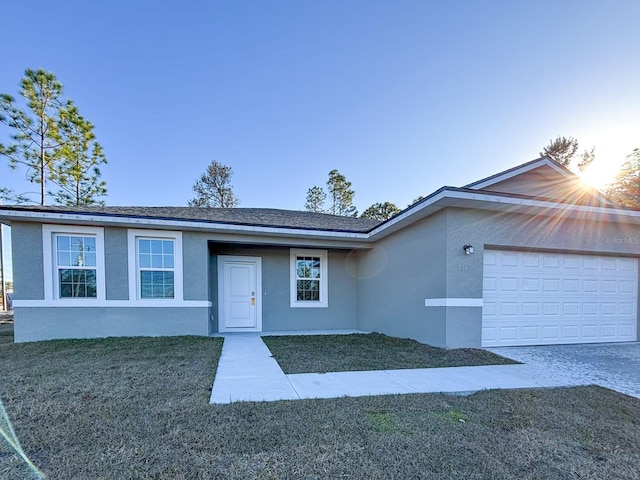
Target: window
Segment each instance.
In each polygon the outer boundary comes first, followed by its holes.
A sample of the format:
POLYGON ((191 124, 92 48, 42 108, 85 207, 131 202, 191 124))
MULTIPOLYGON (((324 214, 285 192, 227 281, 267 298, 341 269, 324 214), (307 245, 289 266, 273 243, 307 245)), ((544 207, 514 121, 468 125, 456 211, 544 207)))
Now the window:
POLYGON ((328 303, 327 280, 328 275, 327 260, 327 250, 303 250, 293 249, 290 251, 291 271, 291 307, 326 307, 328 303))
POLYGON ((45 300, 60 302, 101 301, 105 299, 104 259, 104 236, 102 228, 92 227, 54 225, 43 225, 43 257, 45 273, 45 300))
POLYGON ((61 234, 56 234, 56 263, 58 290, 58 298, 97 298, 96 251, 96 236, 85 236, 61 234))
POLYGON ((140 298, 174 298, 174 240, 170 239, 160 239, 138 238, 138 251, 139 279, 141 287, 140 294, 140 298))
POLYGON ((180 232, 148 230, 128 230, 129 256, 129 280, 130 300, 160 301, 173 300, 182 300, 182 238, 180 232))

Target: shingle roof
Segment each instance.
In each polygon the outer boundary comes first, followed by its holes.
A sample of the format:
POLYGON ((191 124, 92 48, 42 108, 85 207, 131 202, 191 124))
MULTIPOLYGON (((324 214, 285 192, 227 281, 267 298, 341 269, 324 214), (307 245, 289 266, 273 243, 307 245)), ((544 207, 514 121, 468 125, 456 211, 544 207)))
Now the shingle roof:
POLYGON ((95 206, 70 207, 62 206, 34 206, 13 205, 9 206, 1 206, 0 210, 6 210, 49 213, 59 213, 100 216, 144 218, 170 220, 182 220, 209 223, 217 223, 269 227, 337 231, 363 233, 370 231, 382 222, 375 220, 331 215, 311 212, 261 208, 212 208, 190 207, 161 207, 95 206))

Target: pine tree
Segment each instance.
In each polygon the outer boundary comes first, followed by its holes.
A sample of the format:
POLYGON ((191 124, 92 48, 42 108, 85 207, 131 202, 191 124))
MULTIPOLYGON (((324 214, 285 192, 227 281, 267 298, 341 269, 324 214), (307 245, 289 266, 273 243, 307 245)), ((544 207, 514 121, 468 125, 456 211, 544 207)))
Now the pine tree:
POLYGON ((329 172, 329 178, 327 182, 328 192, 330 204, 329 209, 329 213, 336 215, 357 217, 357 212, 356 208, 353 204, 353 198, 355 194, 354 190, 351 189, 351 182, 347 181, 344 175, 340 174, 337 169, 334 169, 329 172))
POLYGON ((310 188, 307 192, 306 202, 305 205, 305 210, 318 213, 326 213, 323 206, 326 199, 327 195, 321 187, 315 186, 310 188))
POLYGON ((100 179, 101 175, 99 166, 108 163, 101 146, 96 140, 93 130, 94 126, 80 115, 76 106, 69 102, 60 112, 60 122, 58 131, 62 144, 59 153, 60 158, 64 160, 58 164, 54 170, 52 179, 60 188, 54 195, 56 202, 65 205, 81 205, 104 204, 104 202, 95 200, 97 196, 106 196, 106 183, 100 179))
POLYGON ((368 208, 362 213, 361 218, 365 218, 379 220, 387 220, 397 214, 401 211, 396 205, 388 201, 383 203, 375 203, 368 208))
POLYGON ((15 98, 8 94, 0 94, 0 121, 15 131, 11 136, 13 142, 8 145, 0 144, 0 155, 7 157, 12 168, 16 168, 21 165, 27 168, 29 181, 40 184, 40 204, 45 206, 46 196, 46 182, 53 175, 54 167, 54 158, 59 154, 60 140, 58 133, 59 111, 62 105, 61 97, 63 90, 62 84, 56 79, 54 75, 41 69, 37 70, 26 69, 24 77, 21 81, 20 94, 26 101, 28 111, 24 111, 16 106, 15 98))
POLYGON ((193 190, 196 194, 195 198, 189 200, 188 205, 195 207, 208 207, 231 208, 238 206, 240 202, 233 192, 230 180, 233 173, 232 168, 222 164, 214 160, 209 165, 205 173, 203 173, 193 186, 193 190))
POLYGON ((609 186, 606 191, 607 195, 615 202, 623 206, 635 208, 640 208, 640 149, 635 149, 627 158, 615 179, 609 186))
MULTIPOLYGON (((27 108, 23 110, 17 106, 15 98, 8 94, 0 94, 0 121, 13 130, 10 144, 0 144, 0 156, 7 157, 12 168, 25 167, 30 181, 40 185, 39 203, 45 206, 47 194, 52 194, 59 203, 70 205, 86 205, 96 203, 95 196, 107 195, 105 182, 99 180, 100 172, 97 165, 106 163, 106 159, 93 133, 93 125, 80 116, 77 109, 70 100, 63 101, 63 87, 53 74, 42 69, 35 70, 27 69, 20 83, 20 94, 25 101, 27 108), (46 191, 49 183, 57 184, 60 190, 53 193, 46 191)), ((0 188, 0 197, 19 203, 29 201, 25 195, 17 194, 6 188, 0 188)))

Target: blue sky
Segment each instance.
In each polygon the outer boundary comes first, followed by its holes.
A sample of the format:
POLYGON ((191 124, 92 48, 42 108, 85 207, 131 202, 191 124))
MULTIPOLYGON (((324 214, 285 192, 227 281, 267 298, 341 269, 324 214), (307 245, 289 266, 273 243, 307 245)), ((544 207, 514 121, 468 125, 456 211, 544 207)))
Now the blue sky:
MULTIPOLYGON (((92 122, 109 161, 102 171, 108 187, 107 205, 187 205, 193 183, 212 159, 234 168, 233 187, 243 206, 303 209, 307 188, 325 183, 329 171, 336 167, 354 185, 356 206, 361 211, 376 201, 391 201, 402 207, 444 185, 459 186, 534 158, 551 139, 561 135, 577 137, 584 148, 596 147, 597 159, 611 171, 640 143, 640 4, 637 0, 497 1, 358 0, 218 1, 7 1, 3 2, 3 56, 0 71, 0 92, 16 95, 25 68, 43 68, 55 73, 84 116, 92 122)), ((0 184, 21 191, 37 190, 25 183, 25 171, 11 171, 3 160, 0 164, 0 184)), ((8 131, 0 127, 0 141, 7 141, 8 131)))

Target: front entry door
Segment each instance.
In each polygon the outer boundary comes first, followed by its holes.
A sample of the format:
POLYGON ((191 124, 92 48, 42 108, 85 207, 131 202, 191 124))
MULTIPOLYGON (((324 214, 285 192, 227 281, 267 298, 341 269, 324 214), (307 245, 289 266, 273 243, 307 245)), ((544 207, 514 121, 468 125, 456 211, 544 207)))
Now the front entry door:
POLYGON ((218 300, 219 310, 219 328, 220 332, 245 331, 261 331, 262 327, 261 302, 261 259, 257 257, 229 256, 218 256, 218 268, 219 296, 218 300))

